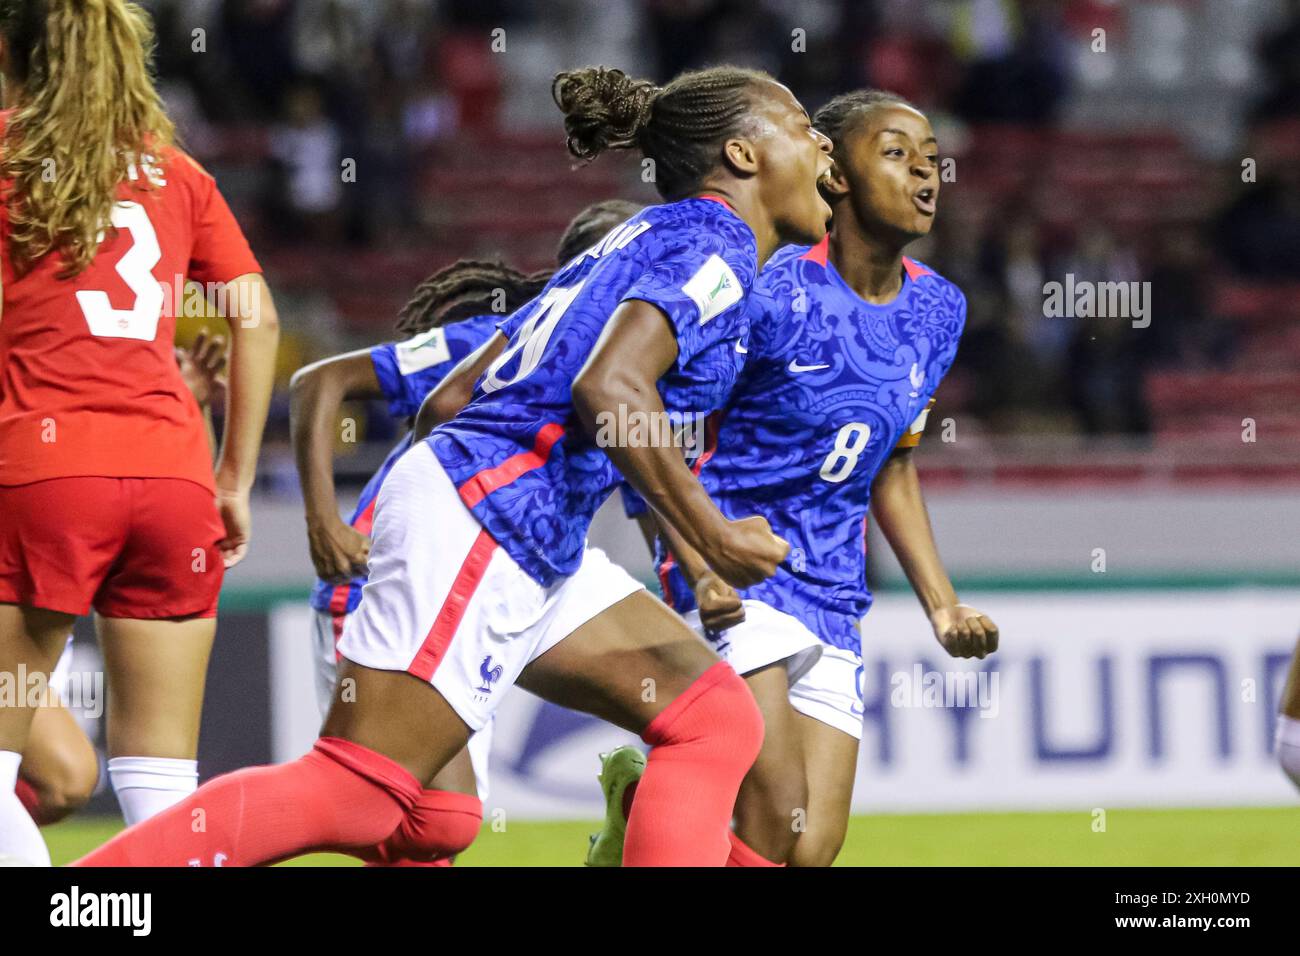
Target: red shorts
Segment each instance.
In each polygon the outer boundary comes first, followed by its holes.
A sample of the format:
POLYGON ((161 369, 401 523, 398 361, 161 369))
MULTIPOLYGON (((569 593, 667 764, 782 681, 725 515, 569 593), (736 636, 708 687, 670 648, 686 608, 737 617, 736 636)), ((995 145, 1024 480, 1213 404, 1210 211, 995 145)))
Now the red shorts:
POLYGON ((217 544, 226 534, 211 490, 185 479, 68 477, 0 488, 0 602, 24 605, 84 616, 92 608, 105 617, 136 619, 215 617, 224 568, 217 544))

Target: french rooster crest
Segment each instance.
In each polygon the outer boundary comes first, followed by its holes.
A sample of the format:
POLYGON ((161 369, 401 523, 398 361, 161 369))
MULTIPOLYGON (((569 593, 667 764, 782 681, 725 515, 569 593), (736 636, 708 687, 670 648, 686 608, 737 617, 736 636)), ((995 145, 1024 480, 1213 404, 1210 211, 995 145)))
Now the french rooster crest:
POLYGON ((487 694, 491 692, 493 684, 499 681, 503 674, 503 668, 500 664, 492 665, 492 655, 487 655, 480 664, 480 673, 483 683, 476 689, 482 693, 487 694))

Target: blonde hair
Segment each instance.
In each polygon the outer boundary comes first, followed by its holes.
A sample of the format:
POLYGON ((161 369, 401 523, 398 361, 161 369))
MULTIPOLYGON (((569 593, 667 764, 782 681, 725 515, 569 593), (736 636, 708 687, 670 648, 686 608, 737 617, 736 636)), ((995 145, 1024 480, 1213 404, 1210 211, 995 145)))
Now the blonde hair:
MULTIPOLYGON (((0 143, 0 181, 5 181, 10 227, 10 253, 20 274, 51 251, 62 255, 65 274, 77 274, 92 261, 129 165, 149 153, 157 161, 161 150, 175 141, 174 128, 164 111, 150 73, 155 34, 148 16, 137 4, 121 0, 0 0, 0 29, 10 62, 10 75, 22 88, 0 143)), ((140 174, 134 184, 143 191, 151 188, 149 178, 140 174)))

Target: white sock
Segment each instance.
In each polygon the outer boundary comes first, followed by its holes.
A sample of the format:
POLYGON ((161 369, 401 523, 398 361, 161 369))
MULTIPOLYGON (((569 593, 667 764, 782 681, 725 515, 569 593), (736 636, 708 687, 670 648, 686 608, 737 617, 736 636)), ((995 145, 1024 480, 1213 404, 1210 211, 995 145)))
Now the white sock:
POLYGON ((181 801, 197 788, 197 761, 188 759, 130 756, 109 758, 107 765, 108 776, 127 824, 133 825, 154 815, 181 801))
POLYGON ((1279 715, 1275 740, 1277 759, 1283 770, 1299 790, 1300 788, 1300 719, 1279 715))
POLYGON ((11 856, 24 863, 37 866, 50 866, 51 862, 47 848, 37 826, 15 793, 21 754, 11 751, 0 750, 0 854, 11 856))

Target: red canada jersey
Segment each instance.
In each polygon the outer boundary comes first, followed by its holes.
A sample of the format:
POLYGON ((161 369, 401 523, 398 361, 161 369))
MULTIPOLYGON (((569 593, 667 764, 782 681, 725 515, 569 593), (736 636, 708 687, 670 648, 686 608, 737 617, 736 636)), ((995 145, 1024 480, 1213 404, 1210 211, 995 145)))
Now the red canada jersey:
MULTIPOLYGON (((8 203, 0 203, 3 309, 0 313, 0 485, 18 485, 59 477, 182 478, 215 488, 212 460, 200 408, 182 380, 174 354, 175 319, 186 280, 218 284, 261 270, 213 178, 181 150, 167 148, 130 166, 99 248, 89 266, 75 276, 62 277, 63 257, 50 252, 19 277, 12 266, 8 203), (141 189, 139 180, 147 177, 153 188, 141 189)), ((12 184, 0 183, 0 198, 8 194, 12 184)), ((0 111, 0 138, 7 117, 0 111)))

